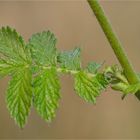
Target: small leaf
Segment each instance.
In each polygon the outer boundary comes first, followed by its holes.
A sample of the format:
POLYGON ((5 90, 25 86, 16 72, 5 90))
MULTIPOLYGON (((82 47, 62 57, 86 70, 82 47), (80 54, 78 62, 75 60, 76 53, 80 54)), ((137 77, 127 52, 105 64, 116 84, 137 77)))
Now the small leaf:
POLYGON ((60 98, 59 92, 60 88, 58 77, 55 69, 53 68, 50 69, 42 70, 39 75, 36 76, 34 80, 34 105, 37 111, 43 119, 47 121, 51 121, 55 116, 55 112, 58 107, 58 102, 60 98))
POLYGON ((89 77, 86 73, 81 71, 82 72, 77 73, 75 76, 75 89, 78 95, 84 99, 88 102, 96 103, 96 97, 100 95, 102 90, 105 88, 106 88, 107 84, 108 84, 106 80, 102 74, 98 74, 93 77, 89 77))
POLYGON ((122 92, 126 91, 127 87, 128 89, 128 84, 122 82, 118 82, 116 83, 111 85, 111 88, 118 91, 122 91, 122 92))
POLYGON ((95 73, 93 74, 97 73, 97 72, 102 65, 103 64, 100 64, 95 62, 92 62, 88 63, 87 69, 86 67, 87 72, 91 73, 95 73))
POLYGON ((27 117, 29 114, 30 109, 31 105, 32 97, 31 78, 31 74, 29 69, 26 69, 24 68, 19 71, 16 72, 13 76, 9 83, 8 89, 7 90, 7 94, 6 98, 8 109, 9 110, 12 117, 21 128, 23 128, 26 122, 27 118, 27 117))
POLYGON ((41 33, 34 34, 29 41, 29 46, 33 46, 31 47, 32 57, 36 63, 36 64, 43 65, 48 65, 46 66, 52 65, 56 65, 57 59, 57 53, 55 45, 56 43, 56 39, 54 35, 54 34, 49 31, 45 31, 41 33))
POLYGON ((71 70, 77 70, 81 69, 80 56, 80 48, 76 48, 71 51, 65 51, 59 54, 58 57, 58 62, 59 62, 61 67, 64 68, 71 70))

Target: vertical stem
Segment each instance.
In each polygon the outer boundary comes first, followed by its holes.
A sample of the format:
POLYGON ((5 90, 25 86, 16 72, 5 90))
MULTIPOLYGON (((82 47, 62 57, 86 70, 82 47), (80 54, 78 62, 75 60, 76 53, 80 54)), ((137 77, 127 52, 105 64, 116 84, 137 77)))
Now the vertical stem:
MULTIPOLYGON (((122 67, 124 71, 124 73, 130 84, 134 84, 138 82, 140 82, 140 81, 131 64, 129 61, 127 56, 124 50, 122 45, 117 37, 116 33, 113 30, 110 23, 105 14, 102 7, 100 5, 98 1, 99 0, 87 0, 90 6, 98 21, 108 40, 116 56, 122 67)), ((136 93, 136 96, 138 96, 138 93, 136 93)))

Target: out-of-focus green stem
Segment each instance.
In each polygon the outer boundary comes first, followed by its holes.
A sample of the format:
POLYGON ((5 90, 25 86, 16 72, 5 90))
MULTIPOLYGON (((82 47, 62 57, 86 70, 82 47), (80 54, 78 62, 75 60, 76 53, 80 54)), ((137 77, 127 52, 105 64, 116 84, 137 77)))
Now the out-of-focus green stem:
MULTIPOLYGON (((90 6, 98 21, 106 36, 116 56, 122 67, 124 71, 124 73, 130 84, 134 84, 140 82, 140 80, 134 70, 130 62, 129 61, 127 56, 124 50, 122 45, 117 37, 116 33, 114 32, 110 23, 103 10, 103 9, 98 1, 99 0, 87 0, 90 6)), ((140 94, 136 93, 136 95, 140 100, 140 94)))

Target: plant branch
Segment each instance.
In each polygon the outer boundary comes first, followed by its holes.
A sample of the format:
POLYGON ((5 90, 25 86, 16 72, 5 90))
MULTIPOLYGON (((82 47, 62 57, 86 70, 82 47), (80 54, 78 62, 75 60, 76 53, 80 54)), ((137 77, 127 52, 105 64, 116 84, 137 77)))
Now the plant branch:
MULTIPOLYGON (((69 74, 74 75, 80 72, 80 70, 71 70, 66 68, 56 67, 55 68, 58 73, 65 73, 69 74)), ((97 75, 89 72, 85 72, 89 78, 90 76, 91 78, 96 76, 97 75)), ((40 68, 46 69, 50 69, 53 67, 45 66, 40 66, 40 68)))
MULTIPOLYGON (((100 5, 98 1, 99 0, 87 0, 90 6, 98 21, 108 40, 115 54, 123 69, 124 73, 130 84, 134 84, 140 82, 140 81, 131 64, 128 59, 128 58, 124 50, 122 45, 119 40, 116 34, 113 30, 110 23, 103 10, 103 9, 100 5)), ((136 95, 138 95, 137 93, 136 95)))

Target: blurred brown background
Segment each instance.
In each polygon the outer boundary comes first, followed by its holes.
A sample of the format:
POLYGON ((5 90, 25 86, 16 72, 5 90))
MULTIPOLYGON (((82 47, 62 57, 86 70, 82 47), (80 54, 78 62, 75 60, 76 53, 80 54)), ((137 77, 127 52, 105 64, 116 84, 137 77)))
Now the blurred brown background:
MULTIPOLYGON (((123 101, 121 101, 121 94, 110 89, 102 94, 97 100, 97 104, 95 105, 89 104, 85 102, 76 95, 73 89, 73 79, 69 76, 64 76, 61 78, 62 88, 62 98, 60 102, 60 107, 57 112, 55 120, 49 125, 40 118, 34 109, 32 109, 27 125, 23 130, 20 130, 10 117, 5 104, 5 93, 7 85, 7 78, 0 81, 0 139, 9 138, 17 139, 26 138, 30 139, 35 138, 39 139, 44 138, 71 138, 76 139, 81 138, 85 139, 90 138, 128 138, 132 139, 136 138, 140 139, 140 102, 135 97, 130 95, 123 101)), ((73 48, 77 45, 80 45, 82 49, 82 61, 84 66, 90 61, 94 61, 101 62, 105 60, 107 65, 118 63, 96 19, 90 10, 89 6, 85 0, 52 0, 48 1, 32 1, 28 2, 26 1, 20 2, 0 1, 0 26, 4 26, 8 25, 14 27, 27 41, 33 33, 48 29, 55 33, 58 39, 57 47, 61 50, 69 50, 73 48)), ((112 24, 127 52, 130 59, 137 71, 140 71, 140 1, 114 0, 110 1, 100 1, 112 24)))

